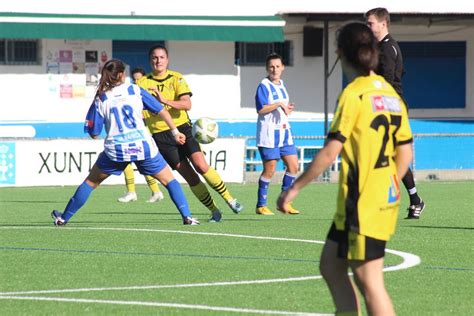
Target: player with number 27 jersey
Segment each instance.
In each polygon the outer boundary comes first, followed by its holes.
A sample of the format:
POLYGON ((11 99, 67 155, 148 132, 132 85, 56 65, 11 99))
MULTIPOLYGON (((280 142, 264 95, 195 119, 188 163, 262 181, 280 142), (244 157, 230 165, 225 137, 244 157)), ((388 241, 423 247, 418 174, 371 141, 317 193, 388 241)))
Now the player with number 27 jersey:
POLYGON ((92 135, 99 135, 104 125, 107 133, 104 143, 105 151, 106 155, 113 161, 133 161, 142 160, 154 157, 158 152, 157 147, 148 129, 145 125, 142 116, 142 111, 145 109, 153 113, 158 113, 164 108, 154 97, 144 90, 136 85, 123 84, 105 93, 104 93, 94 100, 89 110, 86 118, 85 131, 92 135))
POLYGON ((339 98, 338 106, 328 137, 342 142, 340 182, 343 184, 338 194, 337 211, 334 219, 337 230, 348 230, 366 236, 381 240, 387 240, 394 232, 398 214, 398 207, 400 199, 396 165, 393 159, 397 145, 412 143, 412 135, 404 102, 391 86, 387 83, 383 77, 375 75, 357 77, 344 91, 339 98))

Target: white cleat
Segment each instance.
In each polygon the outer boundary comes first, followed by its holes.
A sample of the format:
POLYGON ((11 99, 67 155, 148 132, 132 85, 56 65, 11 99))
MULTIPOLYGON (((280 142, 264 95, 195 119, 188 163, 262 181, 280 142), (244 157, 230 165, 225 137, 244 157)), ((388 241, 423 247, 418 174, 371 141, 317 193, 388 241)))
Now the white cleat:
POLYGON ((137 201, 137 196, 136 192, 127 192, 125 195, 119 198, 118 197, 118 201, 122 203, 126 203, 134 201, 137 201))
POLYGON ((150 198, 145 202, 150 203, 154 203, 158 201, 160 201, 164 199, 164 196, 162 192, 160 191, 156 192, 154 192, 150 198))
POLYGON ((235 199, 227 201, 228 206, 230 207, 235 214, 239 214, 244 208, 243 205, 240 204, 237 199, 235 199))
POLYGON ((183 218, 183 224, 186 225, 199 225, 200 223, 196 218, 190 217, 187 217, 183 218))

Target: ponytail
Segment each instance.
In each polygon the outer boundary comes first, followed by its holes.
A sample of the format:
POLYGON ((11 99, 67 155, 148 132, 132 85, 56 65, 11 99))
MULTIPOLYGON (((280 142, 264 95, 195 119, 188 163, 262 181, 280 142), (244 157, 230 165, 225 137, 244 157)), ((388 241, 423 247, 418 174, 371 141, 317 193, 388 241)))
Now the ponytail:
POLYGON ((123 73, 125 70, 125 65, 122 61, 115 59, 111 59, 105 63, 103 67, 101 73, 101 77, 97 89, 95 96, 97 98, 102 94, 110 90, 114 87, 119 85, 121 82, 120 73, 123 73))
POLYGON ((345 25, 338 30, 337 37, 337 44, 338 48, 342 53, 347 61, 357 70, 367 76, 371 70, 377 69, 379 52, 378 51, 376 38, 370 28, 365 24, 358 22, 352 22, 345 25))

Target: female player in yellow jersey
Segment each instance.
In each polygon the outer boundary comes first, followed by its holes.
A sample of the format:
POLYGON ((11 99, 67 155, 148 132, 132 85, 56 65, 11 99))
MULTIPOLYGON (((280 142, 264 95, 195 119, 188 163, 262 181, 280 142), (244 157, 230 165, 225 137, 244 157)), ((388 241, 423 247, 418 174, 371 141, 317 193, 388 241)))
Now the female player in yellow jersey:
POLYGON ((377 41, 368 26, 354 21, 342 27, 337 33, 337 53, 341 61, 343 71, 351 83, 345 88, 339 98, 338 105, 325 146, 314 158, 309 168, 297 179, 287 192, 282 192, 277 202, 279 208, 283 208, 296 197, 301 189, 330 166, 340 153, 342 160, 336 213, 321 255, 320 266, 321 273, 329 288, 336 307, 336 314, 353 315, 360 315, 360 306, 354 285, 348 275, 348 268, 353 271, 355 283, 363 295, 369 315, 395 315, 394 308, 384 285, 383 272, 384 255, 386 242, 394 232, 397 219, 400 200, 399 180, 405 175, 412 157, 412 137, 405 105, 400 97, 384 78, 373 73, 378 61, 377 41))
POLYGON ((189 185, 194 194, 212 213, 210 222, 219 222, 222 215, 207 188, 201 181, 198 174, 202 175, 206 182, 217 192, 222 196, 234 213, 242 212, 243 206, 232 196, 216 170, 208 165, 199 144, 194 138, 191 132, 192 126, 187 112, 192 108, 191 98, 192 94, 182 74, 168 69, 169 62, 167 49, 161 45, 155 45, 149 51, 150 64, 153 71, 145 77, 138 80, 137 84, 152 93, 165 107, 169 111, 178 130, 186 135, 186 142, 181 145, 176 144, 169 128, 160 117, 144 110, 144 119, 154 138, 162 155, 171 167, 179 172, 189 185))
MULTIPOLYGON (((135 183, 134 170, 132 164, 129 164, 124 170, 124 174, 127 191, 124 195, 118 198, 118 202, 126 203, 134 201, 137 201, 138 197, 136 192, 135 183)), ((146 181, 152 193, 151 197, 145 202, 152 203, 162 200, 164 196, 159 187, 156 179, 150 176, 145 176, 146 181)), ((143 68, 137 67, 131 71, 133 82, 134 84, 141 78, 147 74, 143 68)))

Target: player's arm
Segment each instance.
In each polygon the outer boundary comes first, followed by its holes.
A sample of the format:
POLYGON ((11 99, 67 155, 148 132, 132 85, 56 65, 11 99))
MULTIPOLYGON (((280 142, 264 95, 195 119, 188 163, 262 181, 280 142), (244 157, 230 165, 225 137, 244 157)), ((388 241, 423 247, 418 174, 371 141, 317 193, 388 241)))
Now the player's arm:
POLYGON ((268 104, 269 96, 269 92, 265 85, 261 84, 260 84, 257 89, 256 95, 255 97, 256 107, 257 113, 263 115, 271 112, 281 107, 285 110, 285 105, 281 102, 276 102, 272 104, 268 104))
MULTIPOLYGON (((192 93, 187 90, 189 89, 186 89, 183 93, 178 95, 178 100, 169 100, 165 98, 164 98, 163 94, 159 91, 158 87, 150 87, 149 90, 153 92, 156 97, 160 102, 178 110, 184 110, 188 111, 191 110, 192 105, 191 98, 192 93)), ((179 92, 180 87, 176 87, 179 88, 175 91, 179 92)), ((184 86, 187 87, 187 85, 184 86)))
POLYGON ((413 137, 409 123, 408 115, 404 106, 402 110, 401 125, 396 131, 395 138, 396 149, 395 147, 395 160, 397 171, 397 175, 400 180, 406 173, 413 158, 413 148, 412 150, 413 137))
POLYGON ((292 187, 298 191, 309 183, 325 171, 334 162, 341 151, 343 147, 343 143, 336 139, 329 139, 325 145, 316 155, 310 165, 305 172, 302 173, 294 183, 292 187))
POLYGON ((98 111, 97 100, 94 100, 90 107, 86 116, 86 118, 84 128, 84 132, 89 134, 90 137, 94 139, 98 139, 100 135, 104 125, 104 120, 105 122, 103 115, 98 111))
POLYGON ((405 175, 408 169, 413 157, 413 152, 412 148, 411 143, 407 143, 402 145, 398 145, 396 148, 395 161, 397 168, 397 173, 398 179, 402 179, 405 175))
POLYGON ((283 102, 275 102, 277 103, 269 104, 265 104, 259 112, 258 110, 258 114, 265 114, 277 109, 280 107, 287 113, 287 111, 285 111, 286 107, 283 102))
POLYGON ((336 139, 330 139, 325 145, 316 155, 308 168, 298 177, 290 188, 286 191, 281 193, 277 201, 278 208, 285 209, 286 205, 295 199, 300 190, 326 170, 336 159, 343 147, 343 143, 336 139))
POLYGON ((141 95, 143 104, 145 109, 153 113, 158 113, 163 120, 170 128, 172 133, 175 138, 176 142, 180 144, 184 144, 186 139, 185 135, 178 131, 176 127, 170 114, 169 113, 158 100, 149 93, 142 88, 140 88, 141 95))
POLYGON ((179 99, 175 101, 173 100, 164 100, 163 103, 168 105, 178 110, 184 110, 188 111, 191 110, 192 106, 191 98, 189 94, 185 94, 180 96, 179 95, 179 99))

